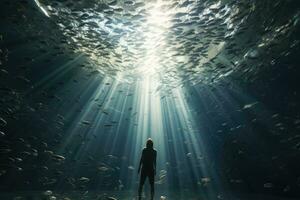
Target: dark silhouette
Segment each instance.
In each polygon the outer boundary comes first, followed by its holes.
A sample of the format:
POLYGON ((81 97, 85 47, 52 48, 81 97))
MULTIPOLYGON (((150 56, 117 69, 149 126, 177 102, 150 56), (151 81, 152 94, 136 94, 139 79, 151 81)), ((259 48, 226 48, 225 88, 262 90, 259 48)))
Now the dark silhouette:
POLYGON ((151 188, 151 200, 153 200, 154 194, 154 177, 156 173, 156 161, 157 153, 155 149, 153 149, 153 142, 151 138, 147 139, 146 148, 143 149, 142 154, 140 161, 138 170, 138 174, 139 174, 141 169, 141 174, 140 179, 139 188, 138 192, 139 200, 141 200, 142 189, 146 179, 148 177, 151 188))

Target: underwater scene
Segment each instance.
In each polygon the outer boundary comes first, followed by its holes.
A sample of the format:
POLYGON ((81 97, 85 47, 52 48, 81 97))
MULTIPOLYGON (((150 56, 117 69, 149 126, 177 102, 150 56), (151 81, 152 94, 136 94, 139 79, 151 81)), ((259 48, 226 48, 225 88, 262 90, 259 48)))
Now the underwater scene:
POLYGON ((0 0, 0 200, 257 200, 300 200, 300 0, 0 0))

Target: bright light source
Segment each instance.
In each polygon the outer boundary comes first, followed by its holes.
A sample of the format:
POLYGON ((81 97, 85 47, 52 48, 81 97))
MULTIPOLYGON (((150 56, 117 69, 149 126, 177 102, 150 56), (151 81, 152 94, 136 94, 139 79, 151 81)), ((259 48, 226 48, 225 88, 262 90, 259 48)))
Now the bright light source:
POLYGON ((144 32, 145 39, 143 47, 146 51, 145 57, 142 57, 138 69, 137 73, 143 76, 147 76, 155 74, 161 66, 160 62, 161 58, 160 54, 164 49, 166 45, 166 34, 171 25, 171 19, 170 12, 163 10, 163 1, 159 0, 155 4, 151 4, 148 11, 149 15, 147 18, 146 24, 144 32))

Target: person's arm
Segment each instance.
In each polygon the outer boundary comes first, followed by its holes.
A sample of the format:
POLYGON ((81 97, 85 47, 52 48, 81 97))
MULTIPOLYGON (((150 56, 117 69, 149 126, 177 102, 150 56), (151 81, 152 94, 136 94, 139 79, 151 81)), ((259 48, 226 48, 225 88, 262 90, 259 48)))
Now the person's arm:
POLYGON ((157 152, 155 150, 154 161, 154 175, 156 175, 156 162, 157 152))
POLYGON ((141 166, 142 164, 143 156, 144 152, 143 154, 144 151, 142 151, 142 153, 139 164, 138 171, 138 175, 140 172, 141 166))

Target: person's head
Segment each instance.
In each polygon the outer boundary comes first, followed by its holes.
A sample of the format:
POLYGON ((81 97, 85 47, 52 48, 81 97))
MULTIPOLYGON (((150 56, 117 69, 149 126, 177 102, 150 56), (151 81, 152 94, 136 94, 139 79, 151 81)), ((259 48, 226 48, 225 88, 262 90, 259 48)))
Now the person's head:
POLYGON ((148 138, 146 144, 146 148, 153 148, 153 140, 150 138, 148 138))

